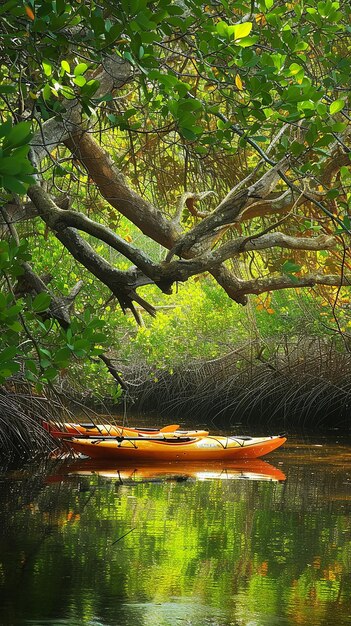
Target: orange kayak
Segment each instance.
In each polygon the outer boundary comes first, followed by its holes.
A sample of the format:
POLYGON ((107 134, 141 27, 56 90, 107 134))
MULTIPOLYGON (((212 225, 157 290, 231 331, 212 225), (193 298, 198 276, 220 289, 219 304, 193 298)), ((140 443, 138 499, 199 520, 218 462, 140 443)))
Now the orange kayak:
POLYGON ((156 436, 161 434, 166 435, 170 433, 180 436, 193 437, 200 437, 207 436, 210 432, 203 430, 180 430, 180 426, 176 424, 169 425, 160 429, 140 428, 123 426, 108 424, 85 424, 69 422, 65 422, 61 424, 47 422, 43 422, 44 428, 54 437, 61 439, 70 438, 74 435, 83 435, 89 437, 93 436, 132 437, 145 437, 156 436))
POLYGON ((161 439, 156 436, 147 438, 131 437, 105 437, 77 438, 67 439, 67 444, 75 451, 96 459, 116 459, 120 461, 129 460, 153 462, 182 461, 225 461, 257 458, 265 455, 280 447, 287 441, 285 437, 279 435, 267 437, 228 437, 218 436, 196 437, 181 437, 173 436, 161 439))

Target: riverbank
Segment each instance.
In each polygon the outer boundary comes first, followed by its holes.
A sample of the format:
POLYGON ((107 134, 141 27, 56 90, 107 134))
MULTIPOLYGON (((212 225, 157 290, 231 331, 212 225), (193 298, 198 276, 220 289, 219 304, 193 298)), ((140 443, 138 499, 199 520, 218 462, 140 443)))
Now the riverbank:
POLYGON ((0 392, 0 448, 2 456, 17 454, 24 455, 47 452, 53 444, 41 427, 41 419, 57 419, 84 416, 83 421, 95 418, 98 414, 126 416, 136 424, 143 414, 154 414, 156 422, 175 421, 185 427, 205 427, 210 429, 231 430, 261 434, 284 431, 293 433, 310 431, 318 433, 332 429, 350 432, 351 382, 351 355, 329 342, 316 339, 306 342, 272 345, 244 344, 221 358, 204 361, 190 361, 172 368, 157 368, 140 361, 123 369, 121 373, 128 390, 117 404, 109 397, 97 397, 91 390, 78 394, 73 385, 64 384, 56 396, 51 389, 41 396, 35 395, 28 382, 13 384, 0 392))

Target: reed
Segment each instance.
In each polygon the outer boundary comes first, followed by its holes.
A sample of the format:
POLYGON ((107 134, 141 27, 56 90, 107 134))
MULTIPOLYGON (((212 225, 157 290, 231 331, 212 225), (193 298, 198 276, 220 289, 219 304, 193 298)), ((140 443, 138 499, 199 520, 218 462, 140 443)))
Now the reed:
POLYGON ((351 405, 351 354, 342 352, 336 343, 317 338, 286 343, 255 343, 245 344, 222 358, 204 362, 194 362, 177 368, 171 373, 165 370, 155 372, 143 365, 128 370, 125 375, 134 385, 136 401, 135 408, 140 411, 153 411, 169 416, 183 416, 186 421, 193 420, 207 425, 252 427, 298 429, 350 428, 349 412, 351 405))

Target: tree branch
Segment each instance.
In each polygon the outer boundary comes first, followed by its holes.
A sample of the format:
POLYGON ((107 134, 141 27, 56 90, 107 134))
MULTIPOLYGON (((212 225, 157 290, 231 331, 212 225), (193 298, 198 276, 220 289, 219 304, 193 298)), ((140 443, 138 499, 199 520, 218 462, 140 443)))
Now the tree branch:
MULTIPOLYGON (((331 236, 321 235, 314 238, 296 237, 292 237, 280 232, 276 232, 262 235, 256 238, 239 237, 223 245, 219 248, 190 259, 182 259, 174 261, 169 264, 164 264, 163 275, 174 281, 178 280, 185 281, 191 276, 207 271, 212 271, 215 267, 220 265, 225 261, 238 255, 243 252, 248 251, 260 250, 275 247, 303 250, 324 250, 334 248, 337 242, 335 238, 331 236)), ((237 285, 241 284, 239 280, 237 285)))
POLYGON ((195 244, 199 244, 204 238, 211 238, 217 230, 236 221, 243 209, 258 198, 264 198, 270 194, 280 179, 281 171, 286 169, 289 161, 286 158, 264 174, 258 181, 247 188, 242 190, 236 191, 231 190, 213 212, 199 223, 192 230, 181 237, 167 255, 166 260, 168 263, 174 255, 182 256, 186 255, 195 244))
POLYGON ((294 277, 293 279, 286 275, 254 279, 245 281, 246 280, 240 280, 240 289, 243 294, 258 294, 271 291, 281 290, 289 288, 295 288, 312 287, 317 284, 329 286, 351 286, 351 275, 347 276, 346 275, 342 278, 338 275, 326 275, 315 273, 311 273, 301 277, 294 277))
POLYGON ((176 225, 164 217, 160 210, 146 200, 142 198, 128 186, 122 173, 114 164, 110 157, 88 133, 82 133, 64 141, 66 145, 80 162, 84 165, 90 176, 94 181, 103 197, 123 215, 135 224, 143 233, 167 248, 172 247, 180 233, 176 225))
MULTIPOLYGON (((55 231, 56 236, 72 255, 76 259, 104 284, 108 287, 119 302, 124 313, 126 308, 130 308, 139 322, 139 317, 132 302, 135 301, 142 305, 148 313, 155 316, 155 309, 135 292, 139 284, 140 271, 134 267, 126 271, 119 270, 110 265, 104 258, 97 254, 90 244, 79 235, 76 230, 70 227, 65 227, 55 231)), ((29 196, 37 208, 39 214, 48 226, 55 225, 56 219, 62 215, 65 211, 60 210, 46 192, 38 186, 34 185, 29 188, 28 193, 29 196)), ((141 275, 141 284, 143 284, 144 277, 141 275)))

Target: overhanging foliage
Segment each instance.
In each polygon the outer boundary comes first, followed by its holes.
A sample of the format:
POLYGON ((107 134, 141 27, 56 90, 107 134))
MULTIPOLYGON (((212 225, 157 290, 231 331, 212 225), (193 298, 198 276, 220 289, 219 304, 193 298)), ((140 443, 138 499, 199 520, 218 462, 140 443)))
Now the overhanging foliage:
MULTIPOLYGON (((35 272, 36 258, 23 257, 20 238, 23 219, 40 219, 75 260, 109 289, 124 311, 129 307, 139 322, 138 304, 154 316, 155 309, 137 289, 151 283, 168 295, 175 283, 208 271, 233 301, 244 304, 250 294, 323 285, 340 288, 350 285, 348 239, 350 232, 349 203, 349 54, 351 9, 348 2, 283 2, 270 0, 204 3, 199 0, 96 2, 35 1, 20 3, 10 0, 0 7, 3 44, 0 93, 2 118, 0 163, 3 233, 13 236, 9 248, 3 247, 4 326, 17 336, 7 341, 6 349, 16 345, 23 328, 40 362, 40 372, 31 364, 32 378, 53 379, 72 356, 101 355, 103 338, 89 333, 73 341, 69 327, 71 306, 82 285, 74 285, 65 299, 55 294, 55 268, 48 268, 54 278, 47 282, 35 272), (46 355, 25 324, 28 307, 31 314, 44 313, 42 333, 49 332, 50 318, 62 325, 61 338, 55 354, 46 355), (163 247, 158 257, 118 234, 118 215, 128 218, 147 238, 163 247), (81 211, 85 190, 93 188, 110 212, 108 221, 102 211, 81 211), (34 302, 23 304, 15 288, 18 275, 24 276, 34 302), (108 257, 112 249, 127 261, 118 266, 108 257), (20 316, 20 329, 7 320, 8 312, 20 316), (330 273, 330 258, 334 259, 335 270, 330 273)), ((11 373, 9 365, 3 372, 3 380, 11 373)))

